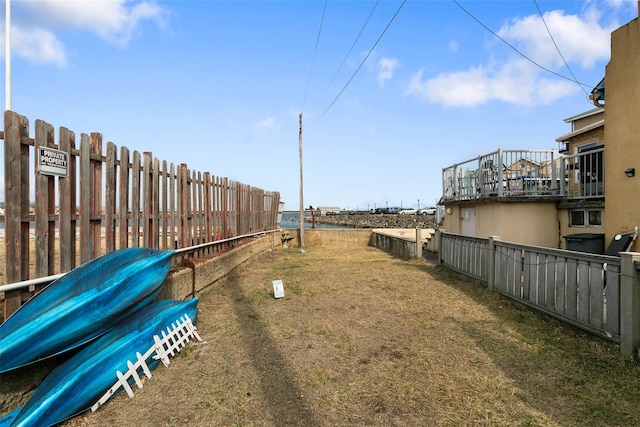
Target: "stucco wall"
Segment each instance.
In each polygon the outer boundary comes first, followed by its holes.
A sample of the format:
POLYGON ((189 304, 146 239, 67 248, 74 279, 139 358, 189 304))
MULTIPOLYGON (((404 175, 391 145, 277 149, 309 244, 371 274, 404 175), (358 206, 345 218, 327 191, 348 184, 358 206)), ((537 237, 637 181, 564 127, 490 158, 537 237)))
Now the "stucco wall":
POLYGON ((571 147, 568 154, 576 154, 576 150, 579 146, 591 143, 595 143, 601 145, 605 143, 604 136, 604 127, 599 127, 599 128, 586 132, 572 139, 571 143, 571 147))
POLYGON ((476 215, 478 221, 477 228, 477 236, 486 237, 490 235, 499 235, 502 240, 538 246, 557 247, 558 237, 558 223, 555 202, 517 202, 515 203, 507 203, 478 205, 476 215))
POLYGON ((457 234, 461 234, 461 211, 459 205, 447 205, 445 211, 443 222, 440 228, 441 228, 451 233, 457 234))
POLYGON ((574 131, 592 124, 603 119, 603 113, 599 113, 601 114, 591 114, 587 116, 578 119, 574 122, 573 126, 572 131, 574 131))
POLYGON ((634 226, 640 225, 640 119, 640 53, 640 26, 638 18, 613 32, 611 38, 611 59, 606 68, 605 117, 605 137, 606 141, 605 168, 606 173, 605 186, 605 207, 606 211, 605 232, 605 242, 609 242, 615 234, 632 230, 634 226), (629 168, 635 168, 636 174, 634 178, 628 178, 623 171, 629 168))
MULTIPOLYGON (((475 237, 501 236, 501 240, 531 245, 557 248, 561 238, 558 227, 558 216, 554 202, 534 201, 530 202, 506 202, 484 203, 474 205, 465 205, 464 208, 475 208, 475 237)), ((442 228, 452 233, 461 234, 461 205, 451 205, 446 208, 451 210, 451 214, 445 212, 445 219, 442 228)))

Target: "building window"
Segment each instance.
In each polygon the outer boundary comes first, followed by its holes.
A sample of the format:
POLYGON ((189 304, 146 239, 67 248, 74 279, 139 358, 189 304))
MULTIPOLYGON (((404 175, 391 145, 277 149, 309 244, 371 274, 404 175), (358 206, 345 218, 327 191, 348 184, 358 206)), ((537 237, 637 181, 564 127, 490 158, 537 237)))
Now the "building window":
POLYGON ((601 211, 599 210, 588 210, 587 212, 589 225, 601 226, 602 225, 601 218, 601 211))
POLYGON ((572 210, 574 211, 570 211, 570 226, 585 226, 585 218, 584 211, 580 210, 572 210))
POLYGON ((601 210, 593 210, 584 209, 580 210, 571 210, 569 213, 569 226, 574 227, 601 226, 602 225, 601 214, 601 210))

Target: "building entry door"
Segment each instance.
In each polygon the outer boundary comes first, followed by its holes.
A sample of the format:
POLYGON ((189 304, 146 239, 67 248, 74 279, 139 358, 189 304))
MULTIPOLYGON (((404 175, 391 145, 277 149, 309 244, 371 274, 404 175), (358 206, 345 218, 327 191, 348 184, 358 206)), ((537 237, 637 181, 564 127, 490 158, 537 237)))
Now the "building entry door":
POLYGON ((476 235, 475 207, 468 207, 466 208, 461 208, 461 234, 465 236, 473 237, 477 236, 476 235))

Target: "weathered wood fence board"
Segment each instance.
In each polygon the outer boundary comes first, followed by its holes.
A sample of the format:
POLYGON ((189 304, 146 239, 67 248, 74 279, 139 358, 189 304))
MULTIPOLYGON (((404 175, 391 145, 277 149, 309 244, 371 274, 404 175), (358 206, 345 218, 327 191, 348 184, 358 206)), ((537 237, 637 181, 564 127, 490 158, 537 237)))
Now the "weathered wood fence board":
MULTIPOLYGON (((162 249, 179 249, 251 233, 276 229, 280 194, 212 175, 208 172, 191 171, 184 162, 177 165, 154 158, 151 152, 140 153, 108 142, 104 153, 101 133, 80 134, 80 148, 76 149, 76 133, 61 126, 56 144, 54 126, 36 119, 34 139, 29 136, 29 120, 13 111, 5 111, 4 118, 5 216, 6 284, 66 272, 87 261, 120 248, 144 246, 162 249), (39 170, 38 150, 42 147, 62 151, 67 155, 67 176, 58 176, 39 170)), ((5 317, 16 310, 31 294, 17 290, 6 292, 3 305, 5 317)), ((198 249, 195 256, 212 254, 222 249, 217 246, 198 249)))
POLYGON ((489 282, 483 271, 492 270, 495 283, 489 284, 492 289, 523 304, 619 344, 621 332, 620 286, 621 280, 621 259, 616 257, 530 246, 493 240, 442 233, 442 263, 451 269, 482 281, 489 282), (495 252, 494 256, 485 256, 492 246, 495 252), (485 262, 485 268, 478 268, 479 262, 485 262), (495 259, 494 265, 487 265, 490 259, 495 259))
POLYGON ((68 160, 69 174, 65 177, 60 177, 58 182, 59 188, 59 262, 59 271, 68 271, 76 267, 76 238, 77 228, 76 223, 77 217, 75 209, 76 203, 76 156, 72 155, 75 150, 75 134, 64 127, 60 128, 59 139, 59 149, 68 154, 68 160))
POLYGON ((442 233, 441 238, 443 239, 442 250, 442 258, 445 265, 450 268, 458 272, 479 280, 487 280, 486 260, 488 247, 488 242, 484 239, 469 238, 464 241, 454 238, 450 238, 451 235, 442 233))
MULTIPOLYGON (((29 123, 26 117, 12 117, 11 121, 6 121, 7 113, 5 113, 5 126, 4 130, 5 146, 4 154, 5 172, 5 265, 5 276, 13 281, 27 280, 29 273, 29 225, 28 218, 23 218, 23 212, 29 212, 29 147, 20 143, 23 138, 27 140, 29 123), (11 177, 9 182, 6 177, 11 177)), ((22 292, 18 290, 6 292, 4 307, 5 311, 13 312, 22 304, 22 292)))
MULTIPOLYGON (((34 206, 35 212, 35 267, 37 276, 43 276, 52 275, 54 271, 55 217, 54 177, 42 174, 35 174, 35 202, 34 206)), ((41 120, 36 120, 35 125, 35 140, 34 147, 36 162, 41 147, 54 147, 54 142, 53 127, 41 120)))

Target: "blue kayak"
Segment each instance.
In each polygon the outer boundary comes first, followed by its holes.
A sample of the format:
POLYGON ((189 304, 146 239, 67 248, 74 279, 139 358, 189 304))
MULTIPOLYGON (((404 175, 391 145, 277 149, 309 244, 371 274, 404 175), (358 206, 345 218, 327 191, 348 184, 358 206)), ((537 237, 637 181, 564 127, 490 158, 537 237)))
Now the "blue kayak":
MULTIPOLYGON (((196 324, 198 298, 187 301, 178 301, 166 300, 154 302, 125 318, 114 328, 83 348, 64 363, 52 371, 35 391, 26 404, 0 419, 0 427, 32 426, 45 427, 57 424, 91 408, 117 380, 116 371, 127 372, 127 361, 136 362, 136 352, 143 353, 155 344, 152 336, 160 334, 186 314, 196 324)), ((148 363, 150 369, 154 368, 159 362, 148 363)))
POLYGON ((126 315, 145 306, 156 298, 169 271, 173 251, 162 251, 146 248, 129 248, 115 251, 81 265, 48 285, 9 317, 0 327, 0 374, 78 347, 105 333, 126 315))

